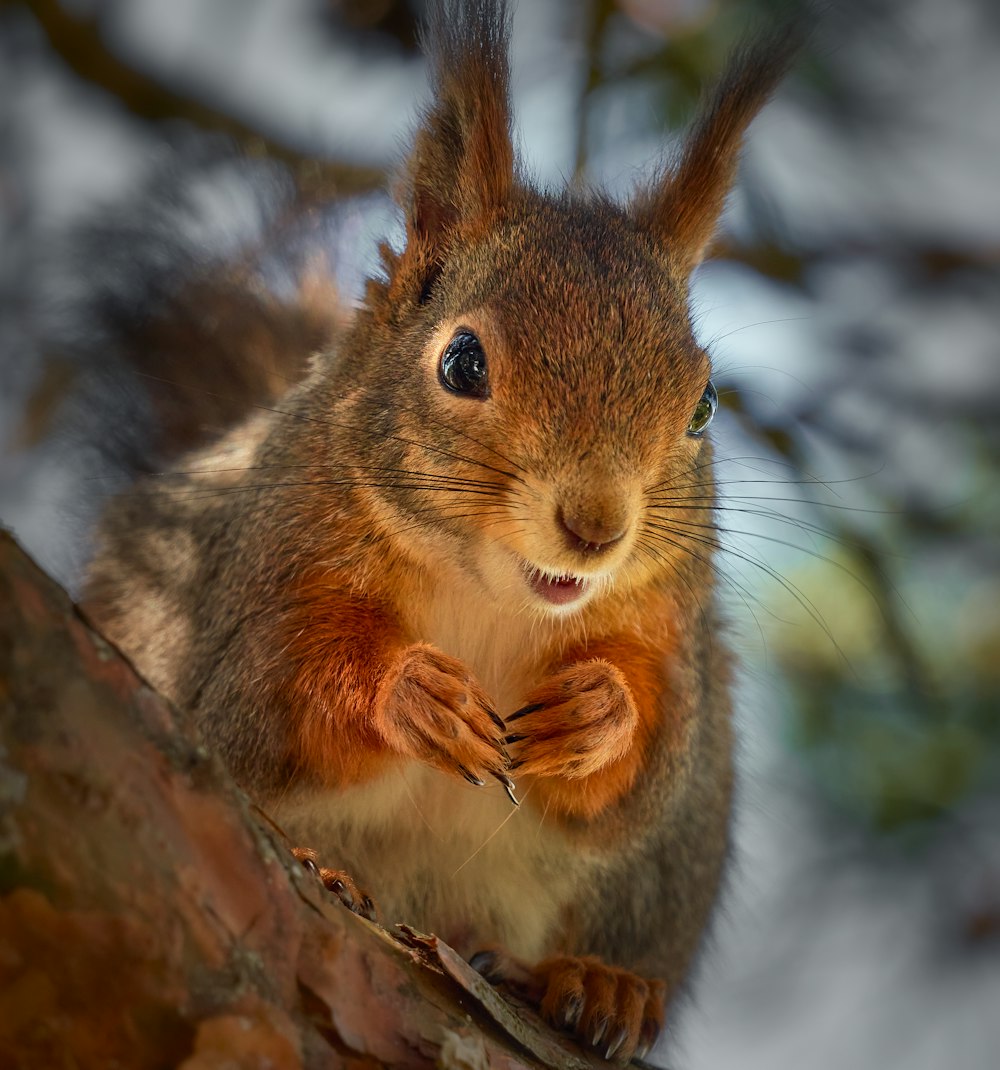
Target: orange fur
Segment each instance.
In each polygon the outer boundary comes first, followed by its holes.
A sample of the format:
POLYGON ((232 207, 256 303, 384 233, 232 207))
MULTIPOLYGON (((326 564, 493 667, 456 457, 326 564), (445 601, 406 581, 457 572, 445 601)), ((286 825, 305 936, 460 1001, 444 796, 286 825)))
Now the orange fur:
POLYGON ((542 1017, 557 1029, 573 1032, 608 1058, 625 1064, 636 1055, 645 1055, 662 1028, 665 1012, 665 985, 660 981, 647 979, 634 972, 610 966, 593 956, 554 956, 532 966, 521 962, 499 947, 485 950, 475 957, 474 964, 488 979, 537 1007, 542 1017))
POLYGON ((290 742, 292 767, 323 785, 344 786, 365 781, 385 771, 394 754, 391 744, 378 732, 371 714, 389 663, 400 654, 404 646, 392 611, 375 609, 371 604, 353 600, 343 592, 350 589, 342 577, 322 573, 309 575, 299 586, 294 611, 287 619, 288 636, 282 652, 290 668, 282 686, 282 696, 294 719, 290 742))
POLYGON ((642 209, 651 225, 659 231, 670 248, 672 264, 684 276, 703 259, 736 172, 741 144, 747 127, 774 90, 801 43, 806 27, 803 21, 789 21, 779 34, 738 50, 686 140, 675 166, 651 189, 642 209))
POLYGON ((666 746, 680 748, 684 742, 672 711, 662 709, 668 651, 628 635, 618 635, 568 653, 562 668, 552 673, 529 695, 525 705, 542 707, 515 722, 515 734, 526 736, 511 750, 515 761, 523 762, 518 771, 533 776, 540 803, 555 817, 592 819, 622 798, 632 787, 652 752, 651 739, 660 732, 675 737, 666 746))
POLYGON ((489 697, 461 662, 426 644, 415 644, 406 648, 389 667, 375 702, 373 719, 380 733, 393 749, 453 774, 457 773, 474 782, 482 782, 487 775, 503 776, 509 763, 502 747, 503 723, 492 708, 489 697))
POLYGON ((407 644, 395 616, 343 596, 346 584, 338 576, 312 575, 299 588, 296 613, 289 618, 290 636, 284 650, 293 669, 284 686, 284 701, 297 717, 290 743, 293 767, 326 785, 342 787, 372 779, 386 770, 393 759, 414 758, 475 782, 505 775, 509 763, 503 748, 503 727, 487 695, 462 663, 425 643, 407 644))

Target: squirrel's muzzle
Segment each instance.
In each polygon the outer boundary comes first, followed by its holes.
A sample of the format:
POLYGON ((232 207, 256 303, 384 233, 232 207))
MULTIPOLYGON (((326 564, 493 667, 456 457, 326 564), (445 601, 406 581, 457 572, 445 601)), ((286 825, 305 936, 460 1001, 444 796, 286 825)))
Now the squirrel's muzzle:
POLYGON ((556 520, 570 549, 577 552, 595 556, 609 550, 622 540, 628 530, 628 517, 623 515, 624 509, 611 512, 597 510, 589 511, 578 509, 569 511, 558 505, 556 512, 556 520))

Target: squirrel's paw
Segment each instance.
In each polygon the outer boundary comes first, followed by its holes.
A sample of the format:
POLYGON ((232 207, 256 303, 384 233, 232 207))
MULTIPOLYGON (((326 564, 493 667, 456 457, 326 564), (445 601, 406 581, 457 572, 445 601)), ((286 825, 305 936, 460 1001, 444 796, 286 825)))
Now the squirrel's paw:
POLYGON ((319 865, 317 853, 313 849, 303 848, 293 848, 292 853, 305 869, 314 874, 328 891, 337 897, 341 903, 354 913, 373 922, 377 922, 377 910, 373 899, 359 888, 351 877, 342 871, 330 869, 319 865))
POLYGON ((378 721, 381 734, 392 749, 419 759, 444 771, 464 777, 470 783, 482 786, 490 776, 499 781, 513 798, 513 785, 508 776, 509 760, 504 747, 505 725, 493 709, 489 697, 462 662, 426 644, 414 644, 404 650, 391 667, 381 687, 378 704, 378 721))
POLYGON ((471 965, 489 981, 537 1007, 544 1019, 555 1028, 570 1033, 578 1040, 596 1049, 604 1058, 622 1063, 647 1055, 662 1028, 664 1017, 665 985, 662 981, 645 979, 630 971, 610 966, 593 957, 559 956, 544 960, 532 968, 525 965, 501 949, 489 949, 472 956, 471 965))
POLYGON ((610 662, 597 660, 572 664, 545 679, 531 694, 526 705, 507 718, 509 733, 505 739, 514 760, 511 767, 526 775, 579 778, 587 776, 625 755, 631 745, 639 720, 638 712, 623 674, 610 662))

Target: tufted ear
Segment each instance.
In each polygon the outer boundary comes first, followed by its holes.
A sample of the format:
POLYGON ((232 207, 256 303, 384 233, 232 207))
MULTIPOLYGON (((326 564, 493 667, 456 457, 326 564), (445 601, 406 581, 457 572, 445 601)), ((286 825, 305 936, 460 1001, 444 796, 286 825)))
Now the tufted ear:
POLYGON ((754 115, 764 106, 788 68, 805 35, 804 23, 798 20, 783 27, 778 33, 759 38, 734 50, 722 78, 707 97, 684 142, 680 154, 652 188, 637 197, 634 211, 666 247, 669 262, 686 274, 702 260, 715 231, 728 192, 736 176, 743 136, 754 115))
POLYGON ((433 99, 422 120, 404 175, 399 197, 407 219, 407 260, 419 259, 427 264, 424 288, 428 288, 455 231, 484 225, 508 200, 515 179, 509 97, 509 16, 506 4, 497 0, 434 0, 427 13, 425 46, 432 68, 433 99))

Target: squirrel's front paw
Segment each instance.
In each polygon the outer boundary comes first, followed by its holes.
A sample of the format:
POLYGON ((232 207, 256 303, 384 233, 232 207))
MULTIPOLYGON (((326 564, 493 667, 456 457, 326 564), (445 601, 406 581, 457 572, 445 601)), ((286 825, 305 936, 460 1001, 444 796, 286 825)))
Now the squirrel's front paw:
POLYGON ((513 798, 513 785, 508 776, 509 760, 504 747, 505 725, 493 709, 489 698, 462 662, 426 644, 414 644, 403 651, 392 665, 380 689, 377 713, 379 731, 389 746, 400 753, 410 755, 447 772, 459 775, 481 787, 489 776, 498 780, 513 798))
POLYGON ((514 759, 511 768, 528 775, 578 778, 587 776, 624 756, 632 743, 639 720, 638 712, 623 674, 610 661, 596 660, 574 663, 547 678, 530 696, 527 704, 507 718, 509 732, 506 742, 514 759))

